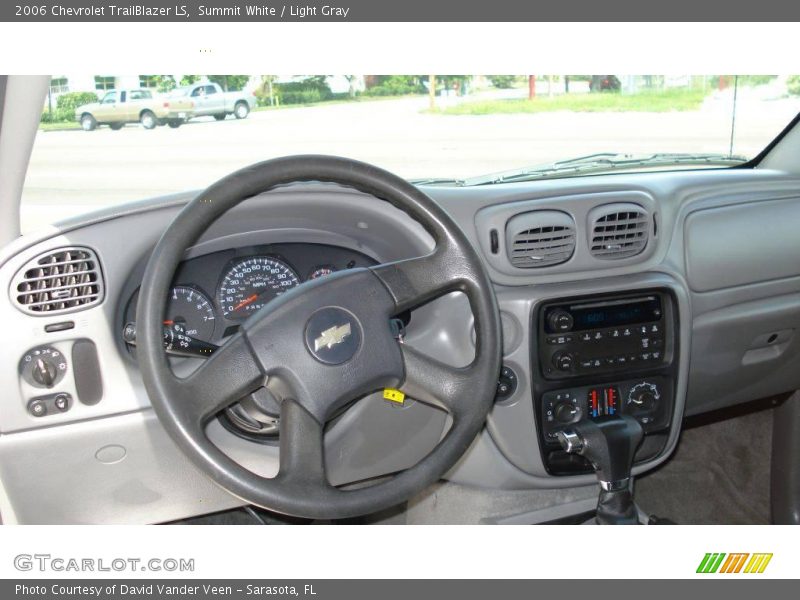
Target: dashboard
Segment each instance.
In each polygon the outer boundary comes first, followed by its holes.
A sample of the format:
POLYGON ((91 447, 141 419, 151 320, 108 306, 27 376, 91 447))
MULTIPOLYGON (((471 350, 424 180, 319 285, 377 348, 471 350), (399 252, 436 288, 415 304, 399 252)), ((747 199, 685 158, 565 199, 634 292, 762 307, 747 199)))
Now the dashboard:
MULTIPOLYGON (((684 417, 799 388, 800 269, 796 260, 800 247, 793 225, 800 217, 800 180, 778 172, 740 169, 610 175, 469 188, 429 186, 424 191, 449 212, 481 253, 493 283, 503 325, 503 370, 498 375, 498 395, 484 430, 446 478, 465 485, 537 493, 550 506, 580 498, 590 507, 595 502, 594 481, 585 464, 566 462, 551 441, 560 424, 614 410, 630 411, 646 421, 650 442, 637 459, 634 474, 642 474, 664 462, 677 445, 684 417), (609 244, 601 237, 622 222, 634 230, 629 244, 609 244), (557 227, 558 256, 539 251, 550 246, 557 227)), ((7 392, 0 402, 0 474, 7 497, 0 497, 0 511, 20 522, 159 522, 231 507, 241 503, 197 473, 170 441, 152 411, 125 328, 136 321, 136 295, 149 254, 168 223, 194 195, 186 194, 99 212, 4 248, 0 261, 0 314, 8 339, 0 348, 0 383, 7 392), (80 282, 87 295, 57 299, 66 309, 42 315, 17 300, 34 294, 20 280, 41 257, 66 250, 86 253, 97 265, 97 279, 80 282), (54 349, 59 374, 51 387, 41 388, 22 365, 54 357, 33 352, 54 349), (65 411, 50 403, 42 416, 31 413, 31 399, 64 392, 72 398, 65 411)), ((166 301, 165 328, 219 346, 251 313, 283 292, 334 271, 420 256, 432 250, 432 238, 407 215, 374 198, 339 186, 309 183, 283 187, 244 202, 214 224, 186 255, 166 301)), ((440 441, 448 426, 447 415, 435 406, 411 399, 400 407, 375 394, 361 399, 326 429, 325 446, 332 484, 360 482, 414 465, 440 441)), ((457 292, 418 308, 406 324, 405 343, 452 366, 465 366, 475 356, 470 304, 457 292)), ((269 477, 277 468, 278 447, 273 443, 256 443, 220 420, 209 425, 209 435, 230 457, 258 474, 269 477)), ((174 357, 174 369, 189 369, 201 358, 174 357)), ((254 398, 263 408, 270 399, 254 398)))

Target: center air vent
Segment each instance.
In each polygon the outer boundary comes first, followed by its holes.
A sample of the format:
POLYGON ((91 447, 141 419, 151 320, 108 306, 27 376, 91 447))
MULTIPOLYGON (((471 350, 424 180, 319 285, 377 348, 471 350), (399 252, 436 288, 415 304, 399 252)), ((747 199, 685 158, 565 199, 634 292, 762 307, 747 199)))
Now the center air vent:
POLYGON ((510 219, 506 226, 506 240, 509 258, 512 265, 518 268, 538 268, 556 265, 565 262, 571 258, 575 248, 575 229, 574 222, 568 214, 559 211, 543 210, 520 214, 510 219))
POLYGON ((642 252, 647 245, 650 219, 647 211, 637 204, 629 203, 619 203, 601 206, 594 209, 589 213, 590 235, 589 241, 591 254, 596 258, 606 260, 616 260, 634 256, 642 252))
POLYGON ((17 273, 12 284, 12 296, 18 308, 29 314, 46 315, 71 312, 100 303, 103 298, 103 282, 99 262, 94 252, 87 248, 74 247, 59 249, 40 255, 28 263, 17 273))

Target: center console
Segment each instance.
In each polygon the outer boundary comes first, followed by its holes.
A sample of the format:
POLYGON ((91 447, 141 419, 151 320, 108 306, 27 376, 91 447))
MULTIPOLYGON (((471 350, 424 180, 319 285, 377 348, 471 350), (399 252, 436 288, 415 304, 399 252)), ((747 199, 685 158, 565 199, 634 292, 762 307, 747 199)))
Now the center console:
POLYGON ((598 420, 617 415, 628 415, 636 419, 644 431, 644 440, 635 457, 635 463, 652 459, 664 449, 672 421, 678 362, 677 311, 673 293, 667 289, 646 289, 628 293, 561 298, 540 303, 534 308, 532 328, 536 333, 532 355, 533 389, 539 441, 546 469, 552 476, 592 472, 592 467, 584 457, 564 452, 558 440, 558 433, 577 423, 588 420, 598 420))

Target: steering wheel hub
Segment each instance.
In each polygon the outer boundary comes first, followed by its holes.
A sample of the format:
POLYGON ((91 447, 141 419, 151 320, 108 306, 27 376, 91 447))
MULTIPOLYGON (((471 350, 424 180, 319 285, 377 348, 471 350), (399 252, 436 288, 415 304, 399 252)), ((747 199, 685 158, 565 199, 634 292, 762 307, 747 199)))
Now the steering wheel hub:
POLYGON ((308 321, 305 330, 305 339, 308 350, 316 359, 325 364, 336 365, 349 361, 357 352, 361 345, 362 336, 361 327, 356 317, 347 311, 338 307, 325 307, 315 312, 308 321))

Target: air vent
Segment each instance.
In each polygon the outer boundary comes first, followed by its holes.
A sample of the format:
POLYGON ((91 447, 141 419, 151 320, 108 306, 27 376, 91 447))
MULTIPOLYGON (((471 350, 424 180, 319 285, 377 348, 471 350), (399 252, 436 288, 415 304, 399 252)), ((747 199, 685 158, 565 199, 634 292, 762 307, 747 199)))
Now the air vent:
POLYGON ((37 315, 48 315, 75 311, 100 303, 103 298, 103 282, 99 263, 94 252, 87 248, 73 247, 58 249, 39 256, 31 261, 17 273, 12 284, 12 294, 18 308, 27 313, 37 315))
POLYGON ((574 222, 568 214, 558 211, 541 210, 520 214, 509 220, 506 227, 506 240, 510 262, 516 268, 540 268, 560 264, 570 259, 575 249, 575 231, 574 222))
POLYGON ((650 219, 647 211, 637 204, 627 203, 619 203, 602 206, 594 209, 589 213, 590 231, 590 252, 596 258, 606 260, 616 260, 635 256, 642 252, 647 245, 650 219))

